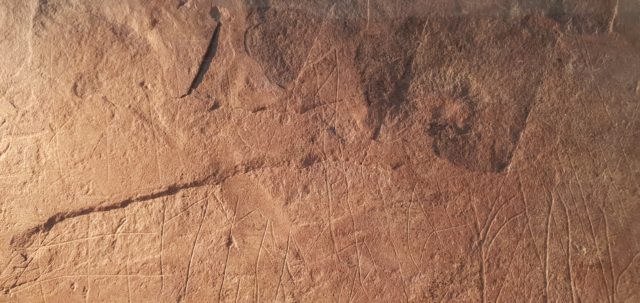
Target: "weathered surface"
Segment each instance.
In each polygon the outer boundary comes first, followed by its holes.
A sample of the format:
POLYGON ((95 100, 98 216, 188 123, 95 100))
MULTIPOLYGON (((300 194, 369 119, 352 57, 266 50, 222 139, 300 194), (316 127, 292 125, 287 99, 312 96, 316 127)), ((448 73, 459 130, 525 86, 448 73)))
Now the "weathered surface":
POLYGON ((0 257, 0 302, 281 302, 640 302, 640 46, 640 3, 631 0, 547 1, 329 1, 217 1, 185 0, 142 1, 10 0, 0 3, 0 257))

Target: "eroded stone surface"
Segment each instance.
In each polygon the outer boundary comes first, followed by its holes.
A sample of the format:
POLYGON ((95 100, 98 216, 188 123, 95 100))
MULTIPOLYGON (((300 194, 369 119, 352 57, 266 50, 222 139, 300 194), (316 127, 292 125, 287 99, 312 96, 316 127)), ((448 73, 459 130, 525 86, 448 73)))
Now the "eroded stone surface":
POLYGON ((635 302, 640 300, 640 192, 640 128, 638 122, 640 95, 640 4, 627 0, 477 2, 473 1, 326 1, 109 1, 39 0, 0 3, 0 150, 0 302, 328 302, 635 302))

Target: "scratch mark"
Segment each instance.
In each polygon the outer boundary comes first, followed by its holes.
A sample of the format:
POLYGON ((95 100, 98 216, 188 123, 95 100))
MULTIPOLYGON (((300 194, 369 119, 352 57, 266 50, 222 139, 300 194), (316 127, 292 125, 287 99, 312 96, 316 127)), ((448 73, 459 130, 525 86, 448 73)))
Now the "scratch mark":
POLYGON ((504 223, 501 225, 494 235, 489 241, 486 250, 487 254, 489 254, 491 250, 492 245, 494 242, 509 223, 513 222, 513 221, 518 219, 519 217, 524 215, 524 213, 523 212, 515 215, 510 218, 504 223))
POLYGON ((551 200, 548 213, 547 220, 545 250, 545 254, 544 273, 545 271, 544 280, 544 301, 547 302, 549 301, 549 258, 550 254, 549 253, 549 249, 551 229, 551 225, 553 212, 553 208, 555 199, 551 193, 551 200))
POLYGON ((368 29, 370 21, 370 0, 367 0, 367 21, 366 28, 368 29))
MULTIPOLYGON (((0 157, 2 157, 9 149, 11 145, 10 143, 12 142, 7 142, 6 147, 1 150, 0 151, 0 157)), ((1 123, 0 125, 1 127, 1 123)))
POLYGON ((239 278, 238 283, 236 294, 235 302, 237 303, 238 301, 239 296, 240 292, 240 289, 242 280, 243 279, 239 278))
POLYGON ((620 279, 631 267, 636 260, 637 259, 640 257, 640 252, 639 252, 635 254, 635 255, 627 265, 620 273, 617 277, 616 286, 615 285, 616 290, 618 289, 618 285, 620 281, 620 279))
MULTIPOLYGON (((127 258, 125 266, 127 276, 126 279, 127 283, 128 303, 131 303, 132 301, 131 287, 130 276, 131 274, 129 266, 130 266, 130 254, 127 254, 127 258)), ((41 282, 40 285, 42 285, 41 282)))
POLYGON ((523 227, 517 242, 513 253, 509 262, 507 266, 507 274, 501 284, 496 297, 495 302, 500 302, 500 297, 508 279, 510 275, 513 275, 513 271, 511 271, 512 266, 515 258, 517 254, 517 251, 520 246, 524 237, 525 232, 526 228, 526 225, 523 227))
POLYGON ((591 237, 593 241, 596 252, 598 257, 597 258, 601 272, 603 281, 608 298, 611 299, 611 295, 609 293, 610 289, 608 285, 607 277, 606 277, 603 263, 601 257, 601 252, 597 240, 595 232, 595 228, 589 210, 587 206, 587 197, 584 191, 582 181, 578 176, 576 165, 572 159, 568 157, 572 170, 575 179, 577 183, 584 210, 589 223, 591 237))
POLYGON ((236 221, 238 207, 239 201, 236 201, 234 212, 234 215, 230 226, 226 244, 227 246, 227 252, 225 260, 225 263, 222 274, 222 281, 220 287, 219 294, 219 298, 218 302, 222 302, 222 297, 223 289, 226 278, 226 274, 228 266, 231 250, 234 245, 234 242, 232 232, 234 226, 236 221))
POLYGON ((574 273, 572 262, 572 258, 571 249, 573 246, 573 241, 571 235, 571 221, 567 207, 565 203, 560 194, 557 195, 562 205, 565 212, 565 216, 567 223, 567 236, 568 240, 567 255, 567 262, 569 269, 569 275, 570 283, 572 298, 572 303, 576 303, 577 297, 575 290, 574 273))
POLYGON ((162 210, 163 214, 162 215, 161 232, 160 237, 160 249, 161 247, 160 254, 160 264, 161 286, 161 293, 164 289, 164 285, 165 283, 164 276, 164 263, 163 259, 164 247, 164 236, 166 217, 166 204, 164 200, 162 210))
POLYGON ((534 249, 536 255, 542 264, 542 259, 537 246, 532 230, 530 217, 527 202, 526 196, 525 196, 523 187, 521 177, 522 176, 518 175, 519 190, 520 192, 525 211, 525 215, 527 227, 529 235, 531 238, 534 249))
POLYGON ((612 15, 608 25, 608 32, 609 34, 613 33, 615 24, 619 11, 619 0, 616 0, 615 4, 612 10, 612 15))
POLYGON ((285 267, 287 263, 287 259, 290 245, 291 235, 291 229, 289 232, 285 254, 282 267, 280 277, 277 286, 275 295, 274 302, 277 301, 278 294, 281 287, 282 281, 284 275, 285 267))
POLYGON ((266 236, 267 231, 270 221, 271 220, 267 220, 260 244, 256 261, 255 274, 255 302, 259 302, 259 291, 258 276, 259 264, 262 250, 266 236))
POLYGON ((182 295, 186 301, 188 289, 190 275, 197 244, 204 220, 207 216, 208 204, 208 198, 205 202, 204 208, 202 212, 202 216, 200 220, 199 224, 193 243, 188 264, 187 269, 184 288, 182 295))
POLYGON ((601 211, 604 220, 605 226, 605 233, 607 245, 607 249, 609 260, 610 272, 610 276, 612 281, 612 285, 611 302, 615 302, 616 289, 616 279, 614 274, 615 270, 612 256, 611 239, 610 240, 609 226, 606 214, 603 208, 599 207, 601 211))
POLYGON ((404 276, 401 259, 398 252, 397 248, 393 240, 393 238, 390 220, 389 219, 390 215, 386 206, 386 201, 384 195, 382 191, 382 186, 378 186, 377 191, 379 197, 383 203, 384 217, 386 225, 387 233, 388 240, 393 250, 398 267, 399 272, 400 276, 400 280, 402 285, 405 302, 409 302, 409 294, 407 290, 407 284, 404 276))

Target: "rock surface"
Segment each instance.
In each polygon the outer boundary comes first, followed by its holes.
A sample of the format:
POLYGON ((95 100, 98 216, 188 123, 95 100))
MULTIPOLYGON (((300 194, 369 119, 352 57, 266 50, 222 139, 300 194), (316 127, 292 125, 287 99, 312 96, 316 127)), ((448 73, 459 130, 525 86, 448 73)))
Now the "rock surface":
POLYGON ((634 0, 458 1, 306 0, 171 0, 151 1, 7 0, 0 2, 0 244, 0 302, 640 302, 640 3, 634 0))

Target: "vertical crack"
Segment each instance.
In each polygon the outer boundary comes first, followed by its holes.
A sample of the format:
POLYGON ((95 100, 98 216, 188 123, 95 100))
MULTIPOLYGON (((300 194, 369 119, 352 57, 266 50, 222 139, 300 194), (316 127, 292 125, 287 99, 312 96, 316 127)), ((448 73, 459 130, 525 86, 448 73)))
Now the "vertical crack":
POLYGON ((188 90, 185 94, 180 97, 181 98, 191 95, 191 93, 197 89, 204 79, 204 77, 208 71, 213 60, 217 52, 219 37, 220 29, 221 31, 222 22, 218 21, 218 23, 214 31, 209 44, 205 53, 204 54, 197 72, 188 90))

